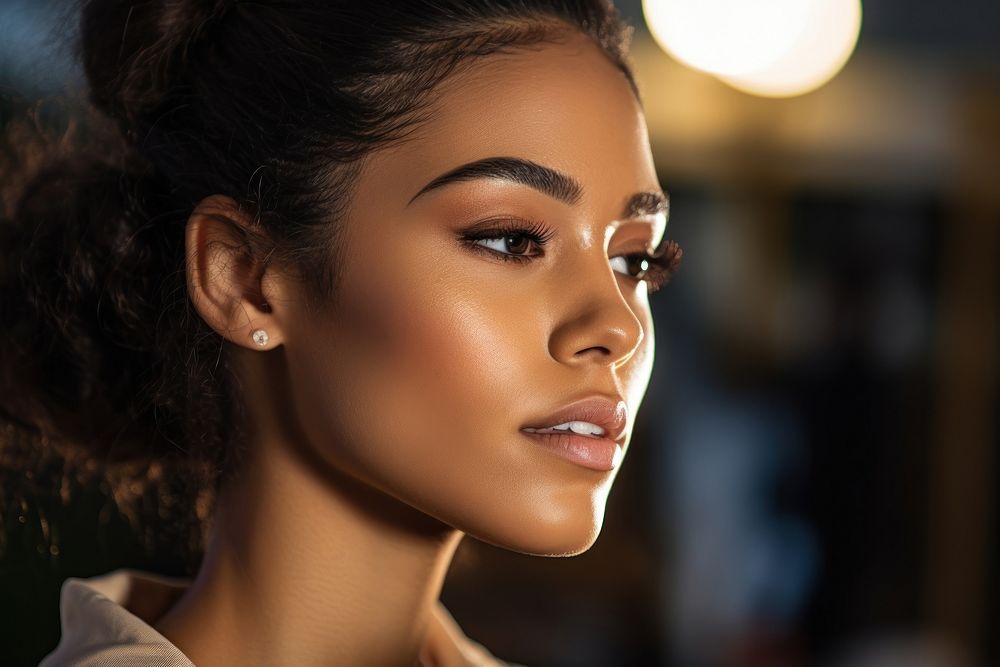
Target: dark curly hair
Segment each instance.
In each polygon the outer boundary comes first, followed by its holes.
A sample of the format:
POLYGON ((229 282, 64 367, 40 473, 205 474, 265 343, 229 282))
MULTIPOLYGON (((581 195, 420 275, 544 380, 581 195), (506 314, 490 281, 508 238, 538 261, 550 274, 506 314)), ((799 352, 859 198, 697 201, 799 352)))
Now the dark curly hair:
POLYGON ((194 205, 215 192, 229 196, 253 217, 254 226, 245 236, 245 252, 293 272, 313 304, 326 304, 336 295, 339 221, 351 202, 352 186, 367 153, 402 140, 425 119, 437 85, 448 75, 486 55, 557 41, 573 30, 589 35, 619 68, 639 98, 627 50, 633 32, 608 0, 257 0, 86 0, 79 5, 78 54, 89 84, 89 105, 78 108, 71 127, 41 149, 38 115, 8 125, 0 155, 5 160, 0 225, 0 351, 0 480, 7 496, 54 462, 63 475, 94 474, 111 481, 115 499, 130 519, 199 524, 189 546, 201 549, 218 487, 238 466, 244 434, 239 379, 228 362, 228 343, 201 319, 189 300, 185 280, 184 227, 194 205))

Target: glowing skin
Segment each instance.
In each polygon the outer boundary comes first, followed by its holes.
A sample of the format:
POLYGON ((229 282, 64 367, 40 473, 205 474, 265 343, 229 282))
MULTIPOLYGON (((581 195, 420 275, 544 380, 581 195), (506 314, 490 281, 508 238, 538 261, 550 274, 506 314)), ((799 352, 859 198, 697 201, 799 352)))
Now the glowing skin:
MULTIPOLYGON (((247 224, 223 197, 207 198, 190 218, 188 285, 201 316, 235 345, 256 428, 246 472, 223 496, 209 553, 193 587, 156 626, 201 667, 233 664, 414 664, 419 653, 429 661, 459 649, 441 633, 448 616, 436 602, 451 556, 464 533, 515 551, 548 555, 578 554, 591 546, 601 530, 606 499, 618 470, 598 471, 578 466, 541 448, 519 430, 579 398, 621 395, 628 407, 626 443, 650 376, 655 341, 645 283, 623 273, 617 256, 644 252, 659 243, 665 231, 664 215, 623 219, 622 208, 634 192, 660 192, 642 113, 624 77, 593 43, 576 33, 566 42, 482 59, 443 83, 430 120, 404 143, 372 155, 364 167, 346 224, 339 301, 324 309, 308 309, 295 283, 271 268, 261 275, 214 241, 236 242, 232 230, 219 217, 247 224), (503 178, 449 183, 412 198, 433 179, 464 163, 500 155, 530 160, 574 178, 583 189, 573 205, 503 178), (552 232, 540 255, 525 262, 505 261, 459 240, 471 226, 499 215, 540 222, 552 232), (258 327, 271 337, 265 352, 250 339, 258 327)), ((479 243, 494 250, 506 247, 499 239, 479 243)))

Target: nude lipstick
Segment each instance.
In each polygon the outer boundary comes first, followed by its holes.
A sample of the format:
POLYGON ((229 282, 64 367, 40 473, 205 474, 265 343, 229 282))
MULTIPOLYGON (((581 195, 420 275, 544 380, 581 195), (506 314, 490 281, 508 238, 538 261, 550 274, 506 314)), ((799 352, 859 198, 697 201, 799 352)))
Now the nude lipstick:
POLYGON ((554 454, 586 468, 606 472, 615 469, 623 458, 623 443, 627 414, 627 404, 620 397, 595 396, 574 402, 555 411, 548 416, 531 422, 520 429, 524 435, 554 454))

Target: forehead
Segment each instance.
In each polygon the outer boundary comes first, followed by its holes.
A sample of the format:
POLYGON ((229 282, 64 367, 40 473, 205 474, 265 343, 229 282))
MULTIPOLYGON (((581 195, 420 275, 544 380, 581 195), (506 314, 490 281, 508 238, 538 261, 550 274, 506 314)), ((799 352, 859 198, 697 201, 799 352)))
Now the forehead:
POLYGON ((524 157, 571 175, 584 184, 585 203, 595 186, 623 195, 642 187, 657 186, 643 113, 624 75, 596 44, 582 34, 573 34, 560 43, 547 43, 477 59, 440 83, 424 120, 404 142, 375 156, 372 164, 408 198, 432 178, 464 162, 498 155, 524 157))

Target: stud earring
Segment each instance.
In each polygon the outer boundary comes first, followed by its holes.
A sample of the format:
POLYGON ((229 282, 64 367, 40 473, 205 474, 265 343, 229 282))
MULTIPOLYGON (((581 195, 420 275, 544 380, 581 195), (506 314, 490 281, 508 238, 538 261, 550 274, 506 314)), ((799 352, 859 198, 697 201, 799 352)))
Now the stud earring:
POLYGON ((253 332, 252 337, 255 343, 260 346, 266 346, 268 342, 269 338, 267 332, 263 329, 259 329, 253 332))

